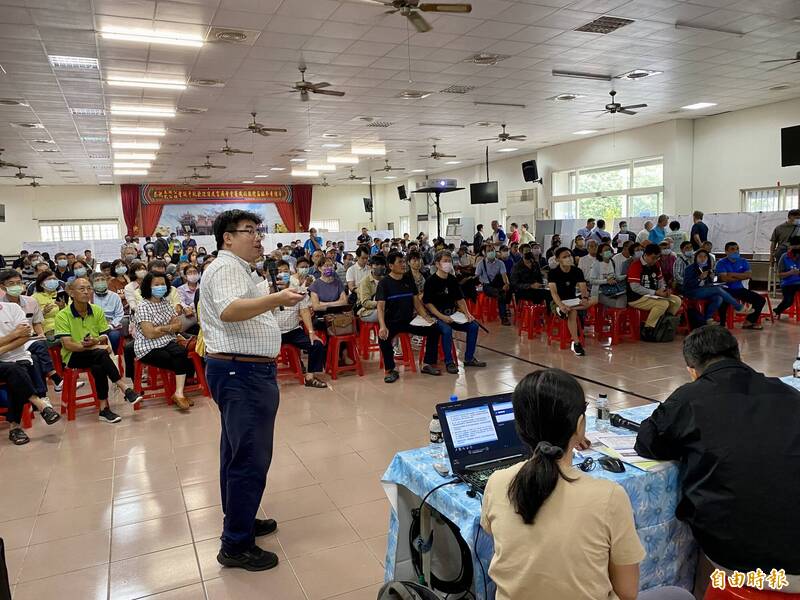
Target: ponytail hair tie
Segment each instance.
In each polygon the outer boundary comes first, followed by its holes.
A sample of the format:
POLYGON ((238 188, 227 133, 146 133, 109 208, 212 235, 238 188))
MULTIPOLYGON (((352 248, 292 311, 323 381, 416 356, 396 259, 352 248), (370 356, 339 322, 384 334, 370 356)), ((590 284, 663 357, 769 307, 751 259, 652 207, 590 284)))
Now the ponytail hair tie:
POLYGON ((554 460, 557 460, 564 456, 564 450, 561 448, 546 441, 540 441, 537 445, 534 453, 541 455, 554 460))

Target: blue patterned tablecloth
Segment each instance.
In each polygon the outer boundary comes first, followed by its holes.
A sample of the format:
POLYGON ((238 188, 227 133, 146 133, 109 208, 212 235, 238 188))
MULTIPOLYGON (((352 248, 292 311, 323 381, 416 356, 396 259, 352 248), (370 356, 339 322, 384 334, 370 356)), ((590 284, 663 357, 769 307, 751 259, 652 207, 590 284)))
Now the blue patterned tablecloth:
POLYGON ((800 378, 796 378, 790 375, 780 378, 781 381, 794 388, 800 391, 800 378))
MULTIPOLYGON (((625 489, 630 498, 634 513, 636 528, 647 554, 640 566, 640 585, 642 590, 661 585, 676 585, 692 590, 696 560, 696 546, 689 528, 675 518, 675 510, 680 497, 679 470, 675 463, 668 463, 658 470, 648 473, 626 464, 626 472, 618 474, 599 469, 592 471, 591 475, 616 481, 625 489)), ((479 599, 494 598, 494 584, 483 580, 493 553, 493 540, 480 529, 480 499, 466 496, 467 486, 461 483, 440 488, 428 498, 427 503, 458 526, 464 539, 472 550, 475 576, 474 591, 479 599), (477 535, 477 554, 474 549, 477 535)), ((392 499, 393 486, 402 486, 421 499, 436 486, 446 481, 433 468, 433 461, 426 447, 398 453, 391 462, 382 479, 392 499)), ((407 532, 398 535, 399 524, 397 512, 393 509, 391 513, 384 578, 388 581, 395 578, 399 538, 407 544, 407 532)), ((657 405, 651 404, 618 412, 631 420, 640 421, 650 415, 657 405)), ((594 428, 594 418, 589 414, 586 428, 591 432, 594 428)), ((611 427, 608 432, 626 435, 630 431, 611 427)), ((599 453, 584 451, 584 455, 599 457, 599 453)))

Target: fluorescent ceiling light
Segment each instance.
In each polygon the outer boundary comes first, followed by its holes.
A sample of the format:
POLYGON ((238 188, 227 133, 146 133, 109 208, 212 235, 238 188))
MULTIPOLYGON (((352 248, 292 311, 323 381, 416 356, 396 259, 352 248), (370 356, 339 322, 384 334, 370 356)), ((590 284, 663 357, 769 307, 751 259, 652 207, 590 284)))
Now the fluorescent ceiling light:
POLYGON ((354 145, 351 148, 351 154, 355 155, 376 156, 384 156, 386 153, 385 146, 381 145, 366 145, 362 146, 354 145))
POLYGON ((331 172, 336 170, 336 166, 331 164, 325 164, 307 163, 306 166, 307 170, 326 172, 331 172))
POLYGON ((590 134, 595 133, 598 131, 596 130, 586 129, 584 130, 579 130, 572 133, 575 135, 586 135, 590 134))
POLYGON ((395 176, 385 176, 384 179, 391 180, 397 179, 397 177, 395 176))
POLYGON ((283 167, 272 167, 271 166, 270 171, 284 171, 287 169, 283 167))
POLYGON ((359 157, 351 155, 330 156, 330 154, 327 158, 327 162, 331 164, 359 164, 359 157))
POLYGON ((505 147, 497 150, 497 152, 513 152, 518 150, 518 148, 510 147, 505 147))
POLYGON ((162 32, 136 28, 114 27, 105 27, 101 32, 101 36, 105 39, 158 44, 193 47, 202 47, 204 43, 202 37, 195 35, 170 32, 162 32))
POLYGON ((256 175, 255 178, 267 178, 270 176, 268 175, 256 175))
POLYGON ((152 163, 149 162, 115 162, 113 165, 114 169, 138 169, 136 168, 145 169, 149 169, 152 163))
POLYGON ((692 104, 680 107, 683 109, 690 110, 698 110, 715 106, 717 105, 716 103, 706 102, 700 102, 692 104))
POLYGON ((361 181, 360 184, 365 185, 371 185, 371 182, 369 181, 361 181))
POLYGON ((332 149, 344 147, 342 143, 324 143, 320 146, 323 148, 330 148, 332 149))
POLYGON ((144 150, 157 150, 161 147, 159 142, 112 142, 112 148, 117 149, 144 150))
POLYGON ((147 175, 149 171, 145 170, 133 170, 124 169, 120 170, 115 170, 114 173, 116 175, 147 175))
POLYGON ((448 165, 456 165, 461 163, 461 161, 448 161, 444 163, 448 165))
POLYGON ((122 105, 111 107, 111 114, 118 115, 143 116, 158 117, 171 118, 175 117, 175 109, 167 107, 137 106, 122 105))
POLYGON ((129 153, 114 153, 114 160, 144 160, 151 161, 156 159, 156 153, 129 153))
POLYGON ((143 77, 107 77, 106 82, 109 86, 126 87, 160 89, 183 90, 187 87, 185 81, 181 80, 167 79, 158 79, 143 77))
POLYGON ((57 68, 76 70, 94 70, 99 69, 99 64, 98 59, 94 58, 79 57, 58 55, 49 55, 48 58, 52 67, 57 68))
POLYGON ((293 169, 291 173, 292 176, 303 177, 316 177, 320 174, 318 171, 314 171, 301 169, 293 169))
POLYGON ((300 163, 304 162, 307 160, 303 158, 293 158, 289 160, 291 161, 289 162, 300 163))
POLYGON ((245 180, 240 183, 244 184, 253 184, 256 182, 253 180, 245 180))
POLYGON ((583 72, 575 71, 559 70, 553 69, 551 72, 552 76, 557 77, 561 77, 583 79, 602 81, 611 81, 613 77, 600 73, 583 72))
POLYGON ((153 136, 160 137, 165 136, 166 130, 161 127, 137 127, 115 126, 111 125, 110 131, 112 134, 136 136, 153 136))
POLYGON ((410 172, 418 173, 422 173, 426 172, 426 169, 414 169, 410 172))

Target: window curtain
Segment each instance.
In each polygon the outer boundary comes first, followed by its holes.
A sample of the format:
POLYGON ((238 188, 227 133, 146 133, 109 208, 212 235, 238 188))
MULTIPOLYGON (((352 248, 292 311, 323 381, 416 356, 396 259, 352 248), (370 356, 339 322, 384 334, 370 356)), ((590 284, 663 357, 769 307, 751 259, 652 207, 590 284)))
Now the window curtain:
POLYGON ((310 221, 312 202, 312 195, 313 189, 312 185, 303 184, 293 185, 293 200, 297 207, 298 222, 298 231, 307 231, 310 225, 310 221))
POLYGON ((293 232, 297 231, 297 223, 295 217, 295 212, 293 203, 287 202, 276 202, 275 205, 278 211, 280 217, 289 232, 293 232))
POLYGON ((142 236, 152 236, 158 226, 163 209, 163 205, 157 204, 142 204, 141 206, 142 236))
POLYGON ((121 200, 124 220, 127 228, 127 235, 136 235, 136 223, 139 210, 140 196, 140 186, 136 184, 121 184, 121 200))

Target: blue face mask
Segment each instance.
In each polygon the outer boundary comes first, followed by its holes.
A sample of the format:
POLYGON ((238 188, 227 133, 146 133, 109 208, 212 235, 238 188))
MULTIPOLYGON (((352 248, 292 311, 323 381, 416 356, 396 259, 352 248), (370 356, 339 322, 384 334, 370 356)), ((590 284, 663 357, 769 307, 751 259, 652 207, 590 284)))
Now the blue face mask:
POLYGON ((704 268, 708 266, 708 260, 700 262, 697 263, 700 268, 704 268))
POLYGON ((160 285, 158 286, 152 286, 151 288, 152 296, 156 298, 162 298, 166 295, 167 291, 167 285, 160 285))
POLYGON ((279 282, 286 284, 290 281, 290 277, 289 273, 283 273, 279 273, 277 278, 279 282))
POLYGON ((75 277, 82 277, 86 276, 87 272, 88 271, 84 268, 79 268, 81 267, 74 269, 74 273, 75 277))
POLYGON ((727 258, 731 261, 738 261, 740 258, 740 254, 737 252, 729 254, 727 258))
POLYGON ((128 272, 127 271, 127 267, 123 266, 119 266, 115 268, 115 273, 118 275, 123 275, 128 272))
POLYGON ((43 286, 46 290, 51 292, 57 290, 60 282, 56 279, 48 279, 43 282, 43 286))

